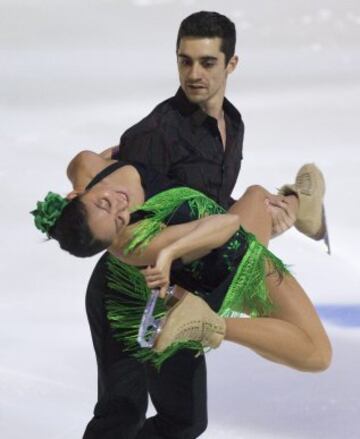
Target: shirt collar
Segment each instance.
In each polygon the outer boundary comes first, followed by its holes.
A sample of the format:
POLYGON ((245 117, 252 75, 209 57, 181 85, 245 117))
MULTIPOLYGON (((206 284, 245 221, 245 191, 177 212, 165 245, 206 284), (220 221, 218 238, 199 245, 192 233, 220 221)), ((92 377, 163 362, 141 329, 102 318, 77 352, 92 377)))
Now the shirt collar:
POLYGON ((236 124, 239 124, 243 121, 239 112, 232 103, 225 98, 224 97, 223 109, 225 114, 236 124))
MULTIPOLYGON (((190 102, 187 98, 184 92, 180 86, 175 96, 175 102, 177 107, 181 114, 185 116, 191 116, 192 121, 195 125, 200 126, 204 123, 206 119, 214 119, 206 113, 196 104, 190 102)), ((237 109, 225 98, 224 99, 223 108, 226 115, 233 121, 238 125, 241 121, 241 116, 237 109)))
POLYGON ((200 126, 206 120, 208 116, 198 105, 193 103, 188 100, 184 92, 180 86, 175 96, 175 103, 178 109, 182 115, 186 116, 190 116, 194 124, 200 126))

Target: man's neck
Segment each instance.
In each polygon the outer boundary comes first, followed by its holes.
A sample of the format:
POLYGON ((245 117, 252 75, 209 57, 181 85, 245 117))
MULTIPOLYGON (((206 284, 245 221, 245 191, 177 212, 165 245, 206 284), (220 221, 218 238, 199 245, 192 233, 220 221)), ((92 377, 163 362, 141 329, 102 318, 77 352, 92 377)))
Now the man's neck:
POLYGON ((224 104, 224 98, 222 95, 222 98, 218 98, 207 102, 203 104, 200 104, 200 107, 205 113, 214 118, 219 122, 223 121, 224 117, 223 102, 224 104))
POLYGON ((202 110, 210 116, 216 119, 218 128, 220 133, 222 145, 225 150, 226 142, 226 127, 223 106, 223 102, 222 100, 221 105, 217 104, 212 106, 200 106, 202 110))
POLYGON ((212 101, 208 101, 207 103, 199 107, 210 116, 216 119, 221 138, 221 140, 224 150, 226 145, 226 127, 223 107, 224 99, 224 95, 220 96, 222 97, 216 99, 212 101))

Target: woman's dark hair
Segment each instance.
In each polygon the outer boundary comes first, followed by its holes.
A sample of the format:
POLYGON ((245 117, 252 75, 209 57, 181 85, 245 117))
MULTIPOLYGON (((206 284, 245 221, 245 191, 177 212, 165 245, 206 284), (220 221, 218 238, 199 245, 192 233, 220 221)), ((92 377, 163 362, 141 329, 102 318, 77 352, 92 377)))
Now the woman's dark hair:
POLYGON ((87 218, 87 212, 85 206, 82 202, 80 196, 70 201, 64 208, 61 214, 54 225, 49 231, 49 237, 56 239, 59 243, 61 248, 78 257, 87 257, 92 256, 106 249, 111 243, 96 239, 89 228, 87 218))
POLYGON ((178 50, 181 39, 185 37, 211 38, 215 38, 217 37, 222 39, 220 50, 225 54, 225 64, 226 66, 235 52, 236 36, 236 31, 234 23, 225 16, 216 12, 200 11, 201 12, 194 13, 187 17, 181 22, 177 37, 176 49, 178 50))

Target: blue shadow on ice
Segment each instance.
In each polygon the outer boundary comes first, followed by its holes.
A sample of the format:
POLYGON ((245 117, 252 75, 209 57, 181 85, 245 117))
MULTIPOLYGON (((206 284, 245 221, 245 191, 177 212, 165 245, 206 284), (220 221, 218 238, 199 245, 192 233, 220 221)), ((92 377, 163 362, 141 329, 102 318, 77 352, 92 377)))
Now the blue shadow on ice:
POLYGON ((321 318, 325 321, 327 321, 336 325, 346 327, 360 327, 360 305, 317 305, 316 308, 321 318))

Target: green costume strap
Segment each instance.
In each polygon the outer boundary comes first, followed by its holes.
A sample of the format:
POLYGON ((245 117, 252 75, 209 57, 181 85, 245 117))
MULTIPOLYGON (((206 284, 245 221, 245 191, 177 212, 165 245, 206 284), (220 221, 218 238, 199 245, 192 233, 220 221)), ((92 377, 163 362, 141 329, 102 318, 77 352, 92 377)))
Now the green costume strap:
MULTIPOLYGON (((132 354, 141 360, 151 360, 156 366, 160 367, 162 363, 180 349, 185 348, 193 349, 199 352, 203 350, 201 343, 192 341, 184 342, 176 342, 161 354, 156 353, 150 349, 141 349, 137 343, 137 334, 144 308, 150 293, 144 278, 138 269, 123 263, 111 256, 108 261, 109 275, 109 287, 115 292, 107 300, 108 317, 110 324, 115 330, 115 337, 122 342, 132 354)), ((248 248, 235 273, 218 313, 224 317, 238 317, 245 311, 249 313, 251 317, 266 315, 272 310, 273 306, 269 298, 265 282, 266 276, 266 265, 273 267, 275 271, 281 275, 288 272, 284 264, 260 243, 256 240, 255 236, 240 228, 236 238, 229 240, 228 247, 234 246, 239 234, 248 242, 248 248)), ((151 240, 166 226, 165 222, 183 202, 188 202, 193 220, 212 214, 225 213, 224 209, 215 202, 196 190, 181 187, 168 190, 158 194, 148 200, 140 209, 151 213, 150 217, 141 221, 135 229, 133 236, 125 251, 130 252, 139 247, 146 247, 151 240)), ((154 314, 155 318, 160 318, 165 315, 166 309, 162 301, 158 301, 157 307, 154 314)), ((196 267, 197 261, 191 263, 196 267)))

